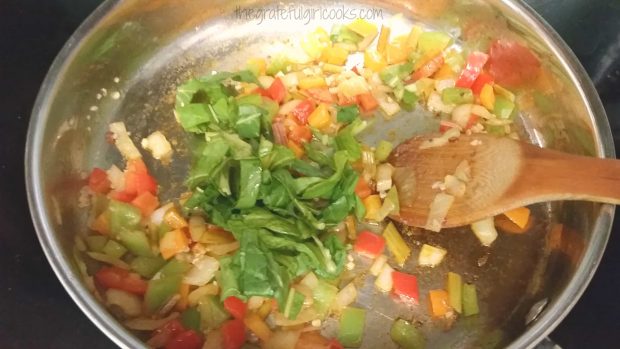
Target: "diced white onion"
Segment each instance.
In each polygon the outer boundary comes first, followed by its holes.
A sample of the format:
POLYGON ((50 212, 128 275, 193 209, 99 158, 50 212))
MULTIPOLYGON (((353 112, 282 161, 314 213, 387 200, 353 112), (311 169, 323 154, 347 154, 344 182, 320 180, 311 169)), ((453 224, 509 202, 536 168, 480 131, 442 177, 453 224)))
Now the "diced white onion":
POLYGON ((375 286, 380 290, 384 292, 390 292, 393 286, 393 276, 392 278, 393 269, 386 263, 383 267, 376 280, 375 281, 375 286))
POLYGON ((370 274, 374 276, 378 276, 383 268, 387 261, 387 256, 383 255, 379 255, 374 261, 370 268, 370 274))
POLYGON ((341 82, 338 86, 338 92, 343 94, 346 98, 351 98, 355 96, 369 92, 369 88, 368 84, 364 78, 357 75, 355 75, 341 82))
POLYGON ((357 296, 357 289, 353 283, 350 283, 340 290, 336 296, 335 303, 337 307, 341 308, 345 308, 356 300, 357 296))
POLYGON ((445 188, 447 193, 456 197, 460 197, 464 195, 466 190, 466 184, 455 176, 453 175, 447 175, 444 180, 445 188))
POLYGON ((135 317, 141 314, 142 310, 142 303, 141 299, 137 296, 128 292, 112 288, 109 288, 105 293, 106 300, 108 305, 113 306, 111 305, 117 306, 121 309, 123 313, 129 317, 135 317))
POLYGON ((215 275, 215 273, 219 268, 219 262, 215 258, 208 256, 204 256, 193 263, 194 265, 184 277, 183 281, 188 284, 198 286, 202 286, 206 284, 212 280, 215 275))
POLYGON ((169 203, 157 209, 151 214, 150 219, 151 223, 155 225, 161 225, 163 221, 164 216, 167 211, 174 207, 174 203, 169 203))
POLYGON ((388 190, 392 187, 392 176, 394 168, 390 163, 385 163, 377 166, 376 179, 376 190, 379 192, 384 192, 388 190))
POLYGON ((189 293, 188 297, 188 301, 189 305, 194 305, 198 304, 201 298, 207 295, 217 295, 219 292, 219 287, 212 283, 200 287, 196 289, 189 293))
POLYGON ((469 182, 471 179, 471 169, 468 161, 466 160, 462 160, 457 167, 454 174, 455 177, 464 182, 469 182))
POLYGON ((124 269, 128 270, 131 268, 128 264, 121 260, 117 258, 110 257, 109 255, 103 253, 93 252, 86 252, 87 255, 93 259, 100 262, 105 263, 124 269))
POLYGON ((475 222, 471 224, 471 228, 474 233, 481 243, 482 245, 486 246, 490 246, 494 242, 498 235, 494 223, 493 216, 485 219, 475 222))
POLYGON ((272 317, 274 325, 279 326, 285 327, 296 326, 309 322, 317 318, 318 316, 316 312, 313 308, 305 308, 300 312, 295 320, 287 319, 282 313, 278 312, 272 313, 272 317))
POLYGON ((193 241, 200 241, 203 235, 206 231, 206 223, 203 217, 198 215, 194 215, 190 217, 188 222, 189 226, 189 232, 191 237, 193 241))
POLYGON ((441 137, 436 137, 425 141, 420 145, 419 149, 425 149, 442 146, 448 144, 451 139, 458 138, 460 135, 460 130, 457 128, 452 128, 443 133, 441 137))
POLYGON ((109 182, 110 180, 110 185, 113 190, 122 191, 124 190, 125 186, 125 176, 122 170, 121 170, 115 165, 113 165, 106 171, 109 182))
POLYGON ((455 80, 451 79, 445 79, 441 80, 436 80, 435 83, 435 90, 440 93, 447 88, 450 88, 455 86, 455 80))
POLYGON ((290 89, 295 87, 298 85, 299 81, 297 73, 294 72, 283 75, 281 78, 282 83, 284 84, 287 89, 290 89))
POLYGON ((247 305, 249 310, 255 310, 261 307, 265 300, 265 298, 260 296, 251 296, 248 300, 247 305))
POLYGON ((393 116, 398 113, 401 109, 399 103, 393 100, 389 97, 385 95, 383 95, 376 97, 376 98, 378 102, 379 106, 384 113, 389 118, 393 116))
POLYGON ((470 122, 472 105, 470 104, 462 104, 454 108, 451 115, 451 120, 462 128, 466 128, 470 122))
POLYGON ((112 134, 115 141, 115 145, 119 151, 126 160, 137 159, 141 158, 141 154, 130 138, 125 126, 124 122, 114 122, 109 125, 109 130, 112 134))
POLYGON ((418 259, 418 265, 423 266, 434 267, 440 264, 447 253, 448 252, 444 249, 426 244, 424 244, 421 249, 418 259))
POLYGON ((301 334, 300 331, 275 331, 271 336, 267 342, 265 342, 263 348, 268 349, 295 349, 297 343, 301 334))
POLYGON ((142 139, 141 144, 142 148, 146 150, 151 152, 153 158, 166 162, 169 161, 173 153, 172 147, 170 143, 166 138, 164 134, 159 131, 155 131, 146 138, 142 139))
POLYGON ((454 196, 442 193, 438 193, 435 197, 430 205, 429 212, 425 226, 425 229, 437 232, 441 230, 444 221, 450 208, 454 201, 454 196))
POLYGON ((312 290, 314 290, 318 285, 318 279, 314 273, 313 272, 309 272, 309 273, 305 275, 303 279, 301 280, 300 284, 305 286, 312 290))
POLYGON ((440 94, 435 91, 431 92, 427 101, 427 106, 428 110, 432 112, 436 112, 447 113, 447 114, 452 113, 455 107, 454 105, 448 105, 443 102, 440 94))
POLYGON ((274 81, 275 80, 273 77, 269 76, 260 76, 259 75, 258 80, 262 88, 269 88, 274 81))

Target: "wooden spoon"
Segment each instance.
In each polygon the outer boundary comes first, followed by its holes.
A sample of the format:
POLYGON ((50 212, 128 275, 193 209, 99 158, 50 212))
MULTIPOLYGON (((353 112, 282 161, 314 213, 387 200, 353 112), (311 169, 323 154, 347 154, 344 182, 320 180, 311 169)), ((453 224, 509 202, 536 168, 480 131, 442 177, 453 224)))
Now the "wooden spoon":
POLYGON ((429 213, 429 208, 435 197, 442 190, 433 188, 434 183, 443 181, 446 175, 454 174, 457 167, 463 160, 467 160, 471 171, 471 180, 467 182, 464 195, 456 197, 441 227, 453 227, 465 225, 485 218, 494 216, 515 208, 535 203, 558 200, 583 200, 614 204, 620 204, 620 160, 604 159, 573 155, 539 147, 507 138, 500 138, 484 134, 469 135, 463 135, 443 146, 420 149, 422 143, 429 140, 432 136, 415 137, 399 145, 390 156, 389 161, 395 168, 393 179, 398 190, 400 202, 400 215, 391 217, 407 225, 425 227, 429 213))

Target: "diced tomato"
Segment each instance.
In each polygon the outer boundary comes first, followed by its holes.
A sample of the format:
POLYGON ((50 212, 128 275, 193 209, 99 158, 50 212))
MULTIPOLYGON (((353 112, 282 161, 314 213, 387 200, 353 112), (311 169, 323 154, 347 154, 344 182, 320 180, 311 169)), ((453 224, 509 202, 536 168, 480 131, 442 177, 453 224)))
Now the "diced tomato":
POLYGON ((344 349, 344 348, 340 342, 338 340, 334 339, 330 339, 327 344, 326 349, 344 349))
POLYGON ((280 103, 285 99, 286 95, 286 89, 283 83, 280 78, 276 78, 267 90, 268 97, 279 103, 280 103))
POLYGON ((480 74, 489 57, 487 54, 480 52, 477 51, 470 53, 467 59, 466 67, 464 69, 461 73, 455 85, 458 87, 470 88, 476 80, 480 74))
POLYGON ((368 113, 374 111, 378 106, 378 102, 375 98, 371 93, 366 93, 364 94, 358 95, 358 100, 361 108, 363 112, 368 113))
POLYGON ((440 123, 439 129, 441 133, 444 133, 449 130, 453 128, 459 128, 459 125, 453 122, 445 120, 441 120, 440 123))
POLYGON ((288 139, 298 144, 305 142, 309 142, 312 138, 312 132, 310 128, 306 125, 295 125, 290 127, 287 135, 288 139))
POLYGON ((114 191, 110 193, 109 192, 109 197, 112 199, 123 202, 129 203, 135 199, 136 198, 136 194, 131 194, 125 191, 114 191))
POLYGON ((203 340, 202 336, 193 330, 186 330, 171 338, 165 345, 165 349, 200 349, 203 344, 203 340))
POLYGON ((147 191, 140 194, 134 199, 130 203, 141 210, 143 217, 149 217, 153 211, 159 207, 159 202, 158 197, 147 191))
POLYGON ((259 87, 252 91, 253 94, 258 94, 264 97, 271 99, 271 97, 267 90, 263 88, 259 87))
POLYGON ((412 77, 406 82, 409 83, 414 82, 423 78, 429 77, 439 70, 444 62, 444 57, 440 54, 427 62, 410 76, 412 77))
POLYGON ((227 320, 220 329, 222 336, 222 343, 225 349, 238 349, 242 347, 246 340, 246 333, 244 321, 240 319, 227 320))
POLYGON ((540 71, 540 61, 530 49, 514 41, 503 39, 492 42, 489 52, 489 73, 494 77, 496 82, 506 87, 516 87, 532 81, 537 77, 540 71))
POLYGON ((475 95, 479 95, 481 91, 485 84, 489 84, 492 85, 494 81, 493 77, 489 74, 483 71, 482 71, 478 77, 474 82, 471 87, 472 90, 475 95))
POLYGON ((330 93, 328 88, 324 87, 325 88, 311 88, 306 90, 307 94, 312 98, 320 102, 322 102, 330 104, 335 102, 335 98, 334 98, 333 94, 330 93))
POLYGON ((103 169, 99 168, 93 168, 89 176, 88 181, 88 185, 91 190, 96 193, 106 194, 110 189, 111 184, 107 176, 107 174, 103 169))
POLYGON ((117 267, 113 267, 103 266, 95 275, 95 280, 104 287, 118 289, 131 293, 139 295, 145 295, 147 288, 147 282, 139 277, 138 275, 117 267))
POLYGON ((373 193, 367 182, 361 177, 360 176, 357 183, 355 189, 355 193, 362 199, 364 199, 373 193))
POLYGON ((184 327, 178 319, 174 319, 167 322, 159 328, 154 331, 149 342, 153 341, 157 343, 162 343, 156 347, 162 346, 171 341, 171 339, 185 331, 184 327))
POLYGON ((305 125, 308 123, 308 118, 310 114, 314 111, 315 107, 315 103, 310 99, 306 99, 298 104, 290 113, 297 119, 300 124, 305 125))
POLYGON ((153 194, 157 194, 157 184, 154 178, 149 173, 142 159, 134 159, 128 161, 126 170, 125 171, 125 193, 138 195, 146 191, 147 191, 153 194))
POLYGON ((378 256, 383 253, 385 246, 385 239, 380 235, 368 231, 364 231, 359 233, 354 246, 354 250, 359 253, 367 256, 372 258, 376 258, 378 256))
POLYGON ((223 304, 226 309, 234 318, 242 320, 245 316, 247 309, 247 304, 242 301, 238 298, 234 296, 229 296, 224 300, 223 304))
POLYGON ((400 272, 394 270, 392 274, 393 284, 393 293, 407 300, 412 300, 419 303, 419 291, 418 287, 417 278, 413 275, 400 272))

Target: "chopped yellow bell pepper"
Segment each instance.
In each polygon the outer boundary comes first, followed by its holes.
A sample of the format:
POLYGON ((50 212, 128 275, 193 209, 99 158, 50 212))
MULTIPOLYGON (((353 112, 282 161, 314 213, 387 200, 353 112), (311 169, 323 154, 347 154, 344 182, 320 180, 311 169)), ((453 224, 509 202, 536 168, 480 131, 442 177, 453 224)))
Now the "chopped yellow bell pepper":
POLYGON ((338 65, 344 65, 347 59, 349 52, 343 48, 338 46, 329 47, 324 50, 322 56, 322 60, 328 63, 338 65))
POLYGON ((344 70, 343 66, 339 65, 332 64, 328 63, 326 63, 322 66, 322 70, 325 72, 334 73, 340 73, 344 70))
POLYGON ((407 41, 407 45, 408 45, 410 49, 415 50, 417 47, 419 38, 423 31, 421 27, 416 25, 417 26, 413 26, 408 36, 407 41))
POLYGON ((313 60, 320 58, 323 52, 330 44, 330 40, 328 34, 323 28, 319 27, 314 32, 310 33, 301 40, 301 46, 308 56, 313 60))
POLYGON ((365 38, 371 36, 376 36, 378 31, 376 25, 373 24, 363 19, 359 18, 351 23, 347 26, 349 29, 365 38))
POLYGON ((379 195, 369 195, 369 196, 362 200, 366 210, 365 219, 373 220, 377 220, 378 214, 380 209, 382 205, 381 200, 379 195))
POLYGON ((431 312, 434 317, 443 317, 447 315, 451 310, 449 303, 449 298, 448 293, 444 290, 439 289, 437 290, 433 290, 429 291, 429 297, 431 312))
POLYGON ((263 320, 256 314, 252 313, 247 316, 244 320, 244 322, 248 329, 253 332, 256 336, 264 342, 268 342, 272 335, 272 331, 263 320))
POLYGON ((356 221, 355 217, 351 215, 350 215, 346 217, 345 223, 347 231, 347 237, 351 240, 355 240, 357 236, 356 221))
POLYGON ((178 212, 176 208, 170 208, 164 215, 163 221, 171 228, 174 229, 179 229, 184 228, 188 226, 188 223, 186 219, 178 212))
POLYGON ((317 76, 310 76, 312 77, 307 77, 300 79, 298 85, 300 89, 306 89, 323 87, 327 86, 327 84, 324 78, 325 77, 317 76))
POLYGON ((406 61, 409 53, 408 50, 399 43, 388 43, 386 50, 386 54, 387 62, 389 65, 402 63, 406 61))
POLYGON ((266 63, 265 59, 261 58, 249 58, 247 62, 247 69, 251 71, 257 76, 262 76, 266 74, 266 63))
POLYGON ((327 127, 331 124, 331 116, 328 109, 328 105, 321 103, 310 115, 308 118, 308 123, 313 127, 319 129, 323 129, 327 127))
POLYGON ((375 72, 379 72, 383 70, 387 65, 385 58, 378 52, 373 50, 366 50, 364 54, 364 66, 369 69, 375 72))
POLYGON ((456 74, 448 64, 443 64, 437 72, 433 75, 436 80, 452 79, 456 77, 456 74))
POLYGON ((159 246, 160 252, 163 258, 167 260, 179 253, 184 252, 189 250, 189 240, 185 234, 182 229, 176 229, 166 233, 159 242, 159 246))
POLYGON ((491 111, 493 111, 495 103, 495 96, 493 87, 489 84, 485 84, 481 90, 480 93, 480 101, 482 105, 486 108, 491 111))
POLYGON ((530 215, 530 209, 526 207, 520 207, 506 212, 503 214, 507 217, 514 223, 521 228, 524 228, 528 223, 530 215))
POLYGON ((495 83, 493 86, 494 92, 499 95, 504 97, 512 102, 516 101, 515 100, 515 96, 513 93, 499 85, 500 84, 495 83))
POLYGON ((382 25, 377 44, 377 51, 382 54, 386 53, 385 52, 386 47, 389 41, 390 31, 391 33, 391 28, 387 26, 383 25, 382 25))
POLYGON ((390 222, 384 230, 383 233, 383 237, 385 238, 388 249, 392 254, 399 265, 403 266, 407 259, 411 253, 411 249, 403 239, 401 235, 392 222, 390 222))

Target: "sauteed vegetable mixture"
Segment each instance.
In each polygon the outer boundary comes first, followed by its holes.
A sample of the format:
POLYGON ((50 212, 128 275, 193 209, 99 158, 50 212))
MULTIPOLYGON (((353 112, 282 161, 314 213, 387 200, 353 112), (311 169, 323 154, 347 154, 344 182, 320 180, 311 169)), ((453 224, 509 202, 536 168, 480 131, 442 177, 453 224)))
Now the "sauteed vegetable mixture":
MULTIPOLYGON (((378 297, 390 297, 411 307, 421 307, 448 326, 461 317, 475 316, 479 311, 475 281, 455 273, 447 273, 445 289, 430 290, 428 304, 420 304, 417 277, 401 269, 413 252, 389 217, 399 213, 398 189, 392 183, 392 166, 386 161, 394 145, 385 139, 372 147, 355 138, 379 115, 385 118, 408 117, 399 111, 427 107, 440 121, 440 135, 429 146, 440 146, 462 133, 483 132, 517 138, 511 125, 517 110, 514 94, 508 89, 533 78, 540 62, 529 49, 516 42, 496 39, 488 52, 463 52, 448 34, 414 26, 408 35, 392 37, 390 28, 358 20, 333 27, 329 33, 320 27, 303 38, 300 45, 307 62, 295 62, 284 55, 249 60, 244 70, 199 76, 178 87, 174 117, 192 140, 193 164, 186 179, 187 194, 172 202, 160 203, 157 180, 149 171, 123 123, 111 123, 109 137, 125 159, 124 170, 116 166, 92 169, 86 190, 91 200, 90 233, 78 239, 78 247, 92 266, 86 278, 93 291, 126 326, 148 337, 148 345, 155 348, 240 348, 246 345, 268 348, 329 348, 358 347, 362 344, 367 310, 356 303, 360 279, 373 278, 378 297), (330 317, 338 322, 335 335, 323 335, 319 330, 330 317), (516 53, 526 59, 514 60, 516 53)), ((452 200, 465 190, 469 174, 468 163, 463 163, 455 174, 436 184, 438 196, 433 204, 427 228, 438 231, 452 200)), ((424 348, 425 336, 410 319, 396 319, 389 334, 394 342, 404 348, 424 348)), ((151 134, 140 143, 154 158, 167 164, 175 150, 162 131, 151 134)), ((516 233, 527 231, 530 220, 529 208, 512 210, 496 220, 504 229, 516 233)), ((448 251, 438 246, 424 245, 419 248, 418 265, 429 268, 440 264, 448 251)), ((497 235, 493 218, 471 225, 483 245, 490 245, 497 235)))

